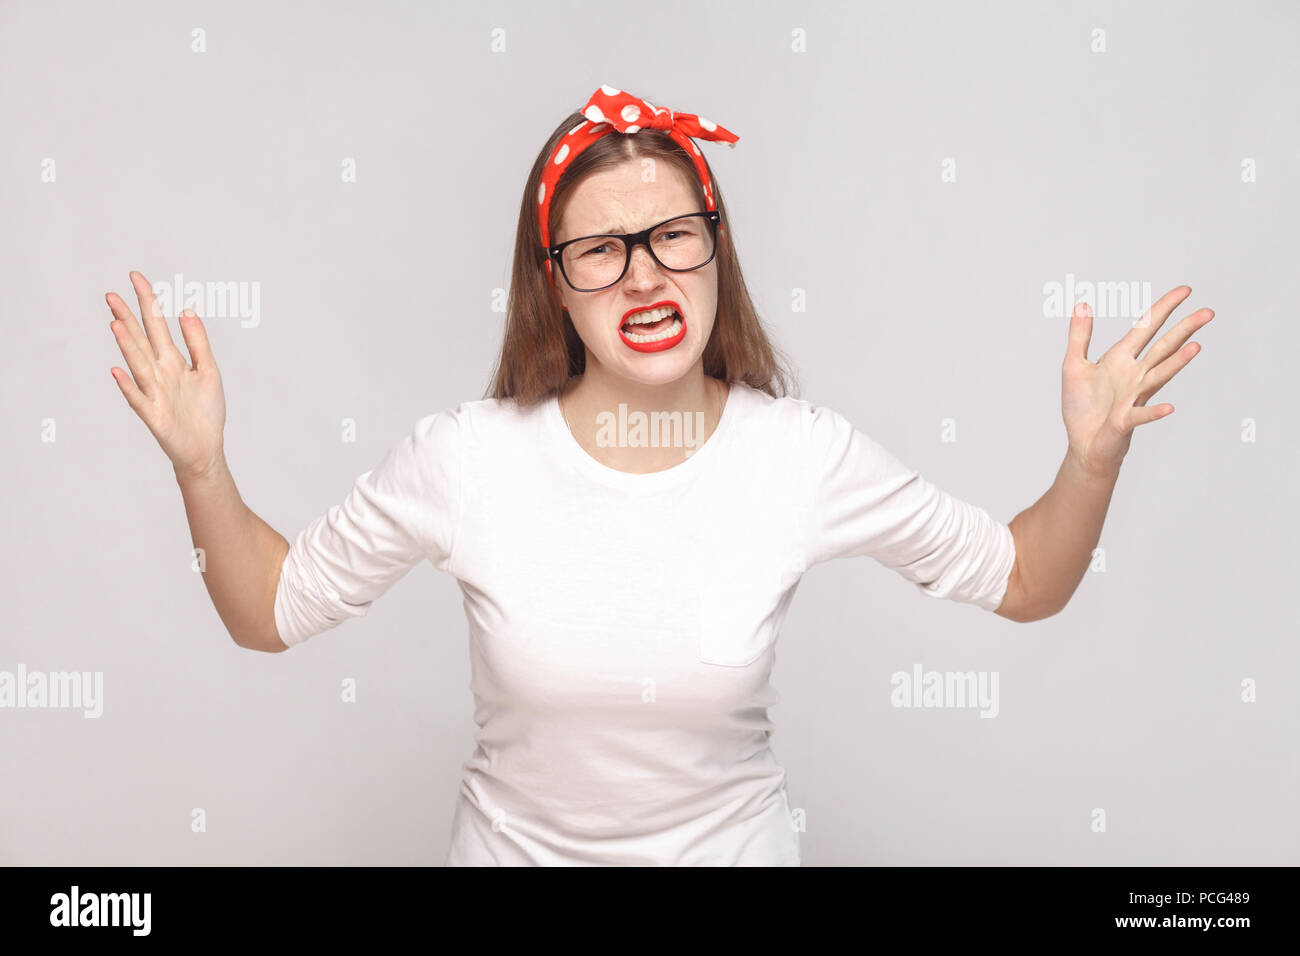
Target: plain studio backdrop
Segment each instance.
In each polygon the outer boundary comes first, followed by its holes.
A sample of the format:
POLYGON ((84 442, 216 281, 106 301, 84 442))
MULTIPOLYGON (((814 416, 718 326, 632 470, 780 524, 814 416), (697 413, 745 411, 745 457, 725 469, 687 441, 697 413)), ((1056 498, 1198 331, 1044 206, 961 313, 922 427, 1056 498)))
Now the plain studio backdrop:
MULTIPOLYGON (((154 282, 234 283, 247 309, 204 316, 227 392, 227 455, 244 501, 287 538, 328 509, 426 414, 482 397, 501 338, 513 240, 525 177, 549 131, 603 83, 718 122, 740 136, 736 149, 701 143, 722 187, 745 274, 770 334, 798 365, 802 398, 829 405, 944 489, 1008 521, 1048 489, 1066 449, 1059 390, 1068 321, 1050 294, 1091 281, 1159 294, 1186 282, 1195 291, 1166 325, 1207 304, 1218 317, 1195 337, 1205 349, 1158 397, 1177 411, 1135 433, 1092 567, 1063 614, 1022 626, 967 605, 932 600, 870 559, 835 560, 806 574, 778 643, 774 751, 786 769, 806 864, 1294 864, 1298 862, 1295 572, 1297 179, 1300 15, 1284 3, 697 3, 49 4, 0 2, 0 277, 5 285, 2 671, 103 673, 102 716, 71 708, 0 708, 0 862, 15 864, 441 864, 463 761, 474 751, 466 624, 455 579, 420 564, 361 617, 278 656, 239 649, 227 635, 194 568, 186 516, 169 463, 108 374, 124 362, 108 328, 107 290, 136 305, 126 274, 136 268, 154 282), (999 712, 893 707, 891 676, 915 669, 998 675, 999 712)), ((1089 354, 1094 360, 1131 326, 1130 318, 1099 313, 1089 354)))

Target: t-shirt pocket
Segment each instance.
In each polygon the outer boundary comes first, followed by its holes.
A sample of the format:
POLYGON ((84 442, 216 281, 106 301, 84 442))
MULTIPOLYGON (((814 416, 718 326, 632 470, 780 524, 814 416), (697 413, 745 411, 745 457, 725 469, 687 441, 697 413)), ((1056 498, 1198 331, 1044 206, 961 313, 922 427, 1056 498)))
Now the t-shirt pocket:
POLYGON ((738 549, 708 564, 702 576, 700 608, 699 657, 702 663, 734 667, 748 666, 760 658, 774 641, 793 597, 798 582, 806 568, 806 557, 802 549, 764 544, 738 549))

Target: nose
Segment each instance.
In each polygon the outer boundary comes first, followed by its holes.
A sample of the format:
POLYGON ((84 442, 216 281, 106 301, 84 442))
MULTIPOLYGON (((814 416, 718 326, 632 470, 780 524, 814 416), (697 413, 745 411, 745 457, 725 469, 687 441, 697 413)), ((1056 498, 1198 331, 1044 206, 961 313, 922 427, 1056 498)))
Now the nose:
POLYGON ((638 244, 632 251, 625 282, 631 287, 651 287, 662 281, 663 273, 644 244, 638 244))

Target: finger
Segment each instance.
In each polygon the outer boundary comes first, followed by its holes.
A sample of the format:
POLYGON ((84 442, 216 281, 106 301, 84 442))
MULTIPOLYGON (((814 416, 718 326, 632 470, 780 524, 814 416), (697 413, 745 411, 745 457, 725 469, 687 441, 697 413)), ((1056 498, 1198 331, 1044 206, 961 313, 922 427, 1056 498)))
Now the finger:
POLYGON ((148 424, 147 413, 151 406, 150 400, 137 386, 126 372, 116 366, 109 370, 130 407, 148 424))
POLYGON ((1134 407, 1129 409, 1124 420, 1126 430, 1130 430, 1139 426, 1164 417, 1172 413, 1174 409, 1172 405, 1166 403, 1150 407, 1134 407))
POLYGON ((1132 328, 1114 347, 1135 359, 1172 312, 1191 292, 1191 287, 1181 286, 1163 295, 1140 319, 1135 322, 1132 328))
POLYGON ((210 368, 214 370, 216 366, 204 325, 200 319, 192 310, 187 309, 182 312, 178 321, 189 353, 191 366, 196 370, 210 368))
POLYGON ((1153 344, 1150 349, 1142 359, 1140 364, 1147 370, 1154 369, 1172 355, 1198 330, 1210 321, 1214 316, 1214 312, 1208 308, 1203 308, 1185 317, 1153 344))
POLYGON ((134 379, 139 388, 147 395, 152 396, 155 386, 154 360, 146 340, 143 346, 134 338, 127 328, 126 323, 119 318, 115 318, 110 324, 110 328, 134 379))
POLYGON ((1198 354, 1201 349, 1200 343, 1193 342, 1178 351, 1144 376, 1142 380, 1139 399, 1135 404, 1140 406, 1145 404, 1198 354))
POLYGON ((152 350, 145 333, 132 311, 122 298, 115 293, 106 293, 106 301, 116 319, 120 320, 130 336, 145 353, 152 354, 152 350))
POLYGON ((132 271, 129 276, 139 300, 143 324, 155 357, 160 357, 167 351, 176 349, 164 317, 148 282, 142 274, 132 271))
POLYGON ((1079 302, 1075 307, 1071 316, 1068 333, 1067 360, 1076 361, 1087 361, 1087 352, 1090 342, 1093 325, 1093 318, 1091 308, 1084 302, 1079 302))

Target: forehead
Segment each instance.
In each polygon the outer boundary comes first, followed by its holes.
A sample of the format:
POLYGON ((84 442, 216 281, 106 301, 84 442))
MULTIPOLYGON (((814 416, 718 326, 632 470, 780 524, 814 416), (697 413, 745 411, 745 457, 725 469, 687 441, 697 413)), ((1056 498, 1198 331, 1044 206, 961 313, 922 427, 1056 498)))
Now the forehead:
POLYGON ((684 174, 673 165, 660 161, 651 166, 640 157, 587 176, 572 192, 552 241, 557 243, 586 235, 633 232, 676 215, 699 211, 699 201, 684 174))

